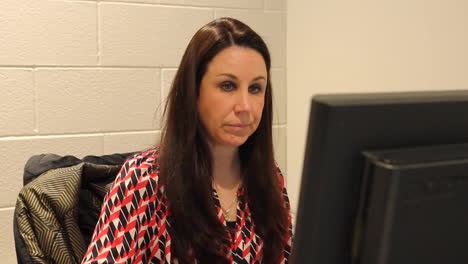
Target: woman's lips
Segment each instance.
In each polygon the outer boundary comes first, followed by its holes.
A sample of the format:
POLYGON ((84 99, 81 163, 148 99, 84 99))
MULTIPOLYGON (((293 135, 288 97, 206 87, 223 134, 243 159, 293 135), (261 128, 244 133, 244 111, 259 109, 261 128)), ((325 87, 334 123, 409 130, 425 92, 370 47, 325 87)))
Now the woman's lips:
POLYGON ((244 128, 249 126, 251 124, 227 124, 227 126, 233 127, 237 127, 244 128))
POLYGON ((248 128, 251 125, 249 124, 227 124, 226 127, 229 127, 227 128, 233 131, 239 131, 239 132, 244 130, 248 128))

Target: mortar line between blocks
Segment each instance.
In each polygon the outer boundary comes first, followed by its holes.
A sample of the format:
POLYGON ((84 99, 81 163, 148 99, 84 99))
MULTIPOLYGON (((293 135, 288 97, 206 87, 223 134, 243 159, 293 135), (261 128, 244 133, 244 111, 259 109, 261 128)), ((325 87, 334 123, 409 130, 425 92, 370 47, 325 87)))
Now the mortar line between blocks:
MULTIPOLYGON (((160 103, 159 108, 163 107, 160 105, 164 105, 166 98, 164 98, 164 88, 164 74, 163 76, 164 69, 162 68, 161 67, 159 75, 160 79, 160 103)), ((162 111, 160 108, 158 112, 160 120, 162 121, 162 111)), ((162 125, 160 121, 160 127, 162 127, 163 123, 162 125)))
POLYGON ((186 8, 203 9, 203 10, 215 8, 226 9, 237 10, 241 10, 245 11, 246 10, 259 11, 264 10, 264 4, 260 7, 236 7, 216 6, 192 5, 188 5, 173 3, 153 3, 141 1, 133 1, 129 0, 125 1, 105 0, 62 0, 65 2, 81 2, 94 3, 92 2, 100 3, 121 4, 144 5, 164 7, 182 8, 186 8))
POLYGON ((156 133, 160 132, 160 129, 144 129, 142 130, 135 130, 113 131, 89 132, 75 132, 51 134, 33 134, 11 135, 4 135, 0 136, 0 141, 16 140, 27 139, 33 139, 56 138, 80 137, 98 136, 111 135, 127 134, 132 135, 130 134, 147 133, 156 133))
MULTIPOLYGON (((97 2, 101 3, 112 4, 120 4, 124 5, 124 4, 136 6, 147 6, 162 7, 183 8, 190 8, 194 9, 207 10, 213 8, 212 6, 202 6, 173 4, 155 3, 146 2, 140 1, 135 1, 133 2, 129 0, 128 1, 124 1, 104 0, 100 0, 97 2)), ((87 0, 80 0, 83 1, 89 1, 87 0)), ((88 0, 91 1, 97 1, 95 0, 88 0)))
POLYGON ((101 65, 101 47, 100 28, 100 7, 100 1, 96 2, 96 32, 97 58, 97 65, 101 65))
POLYGON ((164 106, 165 98, 163 97, 164 93, 164 78, 163 74, 164 70, 165 69, 161 68, 159 70, 159 102, 156 103, 157 106, 154 113, 153 121, 153 125, 157 123, 160 130, 163 126, 162 121, 162 115, 164 106))
POLYGON ((105 137, 104 133, 101 137, 101 141, 102 143, 101 148, 102 146, 101 153, 103 156, 106 152, 106 144, 105 137))
POLYGON ((216 8, 222 9, 239 10, 245 10, 260 11, 264 8, 262 7, 229 7, 225 6, 207 5, 188 5, 172 3, 157 3, 139 2, 123 1, 103 0, 98 1, 102 3, 123 4, 144 5, 157 6, 162 7, 183 8, 187 8, 200 9, 204 10, 216 8))
POLYGON ((163 66, 159 65, 155 66, 136 66, 128 65, 130 66, 122 65, 0 65, 0 68, 19 69, 28 69, 33 68, 38 70, 43 69, 72 69, 70 70, 77 69, 149 69, 170 68, 177 68, 174 66, 163 66))
POLYGON ((34 127, 33 132, 35 133, 39 133, 39 126, 38 121, 39 123, 38 114, 38 92, 36 76, 37 74, 37 69, 33 67, 32 72, 33 92, 33 107, 34 115, 33 113, 34 127))

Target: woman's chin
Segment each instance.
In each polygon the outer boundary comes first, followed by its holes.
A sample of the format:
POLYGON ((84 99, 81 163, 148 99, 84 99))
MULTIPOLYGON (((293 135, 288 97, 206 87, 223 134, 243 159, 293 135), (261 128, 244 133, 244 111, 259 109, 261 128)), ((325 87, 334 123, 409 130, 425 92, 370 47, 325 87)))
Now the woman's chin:
POLYGON ((248 137, 244 137, 232 136, 231 137, 223 139, 224 140, 220 140, 216 143, 219 145, 235 147, 239 147, 245 143, 247 141, 248 137))

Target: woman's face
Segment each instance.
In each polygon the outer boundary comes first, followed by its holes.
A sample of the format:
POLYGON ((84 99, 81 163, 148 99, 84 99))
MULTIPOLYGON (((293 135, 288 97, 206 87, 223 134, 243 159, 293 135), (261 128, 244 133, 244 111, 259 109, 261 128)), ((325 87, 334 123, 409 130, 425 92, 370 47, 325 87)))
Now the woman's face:
POLYGON ((265 92, 267 84, 267 69, 262 55, 254 49, 236 46, 230 46, 217 54, 208 65, 206 72, 202 78, 200 87, 200 91, 198 101, 198 109, 201 120, 208 134, 210 143, 215 145, 232 146, 237 147, 241 145, 254 133, 258 126, 261 119, 264 103, 265 92))

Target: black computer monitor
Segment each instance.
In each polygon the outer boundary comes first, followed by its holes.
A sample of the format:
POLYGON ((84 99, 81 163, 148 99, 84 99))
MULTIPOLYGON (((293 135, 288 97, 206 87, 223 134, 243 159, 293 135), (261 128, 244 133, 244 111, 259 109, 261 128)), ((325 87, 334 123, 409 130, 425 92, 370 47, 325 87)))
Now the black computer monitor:
MULTIPOLYGON (((468 91, 446 91, 442 92, 417 92, 395 93, 317 95, 312 99, 312 103, 298 210, 293 246, 292 264, 353 264, 353 241, 356 241, 355 230, 362 193, 364 167, 366 163, 363 151, 402 148, 409 148, 468 143, 468 91)), ((391 264, 388 260, 392 256, 384 255, 374 264, 391 264)), ((464 208, 460 208, 466 217, 468 211, 468 200, 464 208)), ((468 259, 458 259, 457 263, 467 263, 468 259)), ((468 233, 463 244, 468 247, 468 233)), ((448 241, 448 243, 458 243, 461 241, 448 241)), ((429 248, 427 254, 433 254, 429 248)), ((378 236, 384 234, 372 234, 378 236)))

